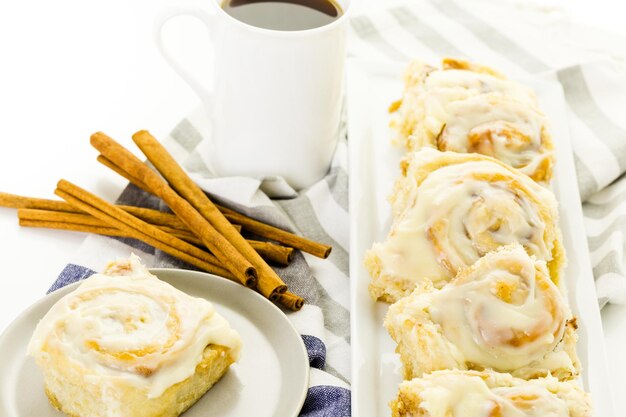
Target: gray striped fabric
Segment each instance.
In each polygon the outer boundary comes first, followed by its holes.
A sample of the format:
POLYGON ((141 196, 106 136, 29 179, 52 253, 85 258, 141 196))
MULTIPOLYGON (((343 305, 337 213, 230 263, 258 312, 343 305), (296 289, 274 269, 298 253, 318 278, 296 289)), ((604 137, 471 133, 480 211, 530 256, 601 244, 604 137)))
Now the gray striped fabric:
POLYGON ((537 23, 548 19, 540 8, 517 9, 512 13, 510 3, 504 2, 438 0, 390 1, 386 8, 374 14, 355 16, 352 21, 350 56, 404 62, 416 57, 435 64, 442 55, 470 59, 499 69, 513 76, 538 75, 558 80, 563 87, 570 117, 570 128, 592 262, 600 304, 604 305, 607 301, 626 303, 626 271, 624 265, 624 234, 626 230, 626 105, 626 72, 618 62, 607 58, 611 51, 602 52, 602 44, 593 50, 583 49, 557 35, 550 25, 556 26, 565 22, 552 21, 544 29, 537 23))

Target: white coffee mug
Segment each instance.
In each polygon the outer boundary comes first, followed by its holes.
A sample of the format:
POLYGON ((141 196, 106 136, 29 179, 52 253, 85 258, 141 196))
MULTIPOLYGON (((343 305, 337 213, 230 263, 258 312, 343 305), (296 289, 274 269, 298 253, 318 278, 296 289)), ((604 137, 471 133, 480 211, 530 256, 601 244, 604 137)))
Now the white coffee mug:
POLYGON ((346 26, 350 0, 341 0, 337 2, 344 12, 341 16, 327 25, 301 31, 282 31, 259 28, 242 22, 227 14, 220 6, 220 0, 209 0, 207 10, 197 9, 175 10, 165 13, 157 22, 155 29, 157 43, 164 56, 172 66, 204 100, 208 108, 212 129, 212 151, 208 158, 213 169, 221 176, 243 175, 262 179, 281 175, 295 190, 307 187, 322 178, 328 170, 338 139, 343 97, 346 26), (172 17, 190 15, 200 19, 207 25, 213 46, 213 80, 195 79, 169 54, 162 42, 162 26, 172 17), (212 90, 207 93, 202 84, 211 84, 212 90))

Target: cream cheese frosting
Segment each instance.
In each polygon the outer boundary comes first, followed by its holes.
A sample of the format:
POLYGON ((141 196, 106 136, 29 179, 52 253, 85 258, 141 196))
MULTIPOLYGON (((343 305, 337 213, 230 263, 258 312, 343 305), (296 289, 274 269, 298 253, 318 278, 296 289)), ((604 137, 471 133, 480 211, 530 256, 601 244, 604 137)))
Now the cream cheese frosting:
POLYGON ((536 98, 533 92, 528 88, 517 82, 506 79, 500 78, 490 74, 458 69, 430 71, 424 79, 423 85, 424 91, 431 91, 443 89, 460 89, 467 92, 467 96, 491 93, 495 93, 515 98, 519 101, 534 105, 536 104, 536 98))
POLYGON ((480 373, 470 373, 464 374, 449 372, 440 372, 429 376, 421 381, 419 396, 421 400, 420 408, 427 412, 432 417, 456 416, 475 417, 570 417, 570 406, 566 399, 560 397, 546 388, 542 381, 534 382, 519 382, 513 386, 490 387, 485 381, 480 373))
POLYGON ((563 336, 567 316, 571 316, 557 287, 553 284, 543 261, 535 262, 518 244, 509 250, 484 257, 478 265, 467 274, 462 274, 441 290, 430 294, 429 311, 434 322, 440 324, 447 339, 460 349, 467 361, 495 369, 509 371, 514 370, 542 357, 554 349, 563 336))
POLYGON ((384 241, 374 243, 365 256, 365 265, 372 278, 369 291, 375 299, 393 302, 409 294, 419 283, 430 282, 439 289, 453 278, 461 268, 468 267, 490 251, 512 243, 520 243, 529 253, 546 262, 553 281, 558 284, 565 258, 558 222, 557 203, 552 193, 517 170, 493 158, 484 155, 443 152, 430 148, 425 148, 407 155, 401 164, 403 175, 396 180, 390 200, 392 205, 393 220, 390 231, 384 241))
POLYGON ((429 97, 431 104, 426 106, 429 110, 423 126, 428 126, 436 132, 436 147, 440 150, 468 153, 473 152, 491 156, 511 166, 519 169, 531 177, 543 168, 550 169, 552 154, 552 145, 548 135, 548 123, 546 118, 535 106, 506 97, 490 93, 475 96, 460 100, 452 100, 440 94, 429 97), (432 101, 439 101, 435 105, 432 101))
POLYGON ((405 77, 405 91, 390 125, 398 132, 393 142, 406 146, 408 150, 416 150, 425 146, 432 147, 442 151, 475 152, 494 157, 513 167, 521 170, 535 180, 541 182, 548 182, 552 175, 553 147, 546 116, 538 109, 536 97, 532 91, 519 83, 505 78, 488 69, 461 61, 449 60, 453 65, 447 67, 444 59, 444 68, 438 69, 416 62, 410 64, 405 77))
MULTIPOLYGON (((555 205, 554 199, 546 195, 547 191, 530 185, 530 189, 523 186, 524 177, 519 180, 508 170, 490 160, 469 160, 465 163, 444 166, 432 172, 418 185, 414 187, 404 209, 395 221, 385 242, 374 245, 372 249, 381 260, 383 272, 389 275, 416 281, 428 279, 440 286, 456 274, 459 268, 469 266, 486 253, 506 244, 519 242, 540 260, 550 260, 553 242, 544 240, 547 224, 553 220, 548 218, 542 205, 555 205), (513 187, 517 181, 521 186, 513 187)), ((422 154, 437 152, 423 149, 422 154)), ((412 180, 409 173, 407 183, 412 180)))
POLYGON ((193 375, 206 347, 213 344, 230 348, 234 359, 238 359, 241 343, 241 339, 224 318, 216 312, 212 304, 203 299, 192 297, 155 277, 141 264, 138 256, 132 255, 130 259, 113 262, 104 273, 93 275, 81 283, 78 288, 58 301, 38 324, 28 347, 28 353, 38 361, 41 357, 61 355, 83 370, 85 378, 95 383, 103 383, 103 396, 107 391, 107 384, 121 381, 146 391, 148 398, 159 397, 167 388, 193 375))
POLYGON ((398 351, 405 366, 405 375, 410 378, 439 369, 492 369, 525 378, 531 378, 551 374, 568 380, 578 374, 579 364, 575 351, 575 326, 570 325, 572 315, 560 291, 552 281, 544 262, 535 260, 517 243, 488 253, 469 268, 463 270, 449 283, 439 291, 426 284, 390 307, 384 324, 399 346, 398 351), (425 345, 439 348, 429 350, 425 345))

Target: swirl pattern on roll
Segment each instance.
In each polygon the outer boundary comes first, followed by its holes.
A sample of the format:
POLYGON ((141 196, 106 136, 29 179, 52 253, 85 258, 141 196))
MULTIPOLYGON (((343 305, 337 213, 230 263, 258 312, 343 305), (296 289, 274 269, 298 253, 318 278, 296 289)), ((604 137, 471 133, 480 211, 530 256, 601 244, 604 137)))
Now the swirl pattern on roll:
POLYGON ((534 93, 518 83, 507 79, 493 71, 473 64, 452 60, 444 60, 443 69, 439 70, 416 62, 410 65, 405 78, 406 85, 402 101, 398 104, 391 125, 398 132, 394 142, 402 144, 410 150, 417 150, 424 146, 434 147, 439 150, 469 153, 475 152, 493 157, 527 174, 536 181, 547 182, 551 179, 553 167, 553 145, 547 120, 543 113, 538 109, 534 93))
POLYGON ((206 300, 189 296, 155 277, 142 265, 134 254, 130 259, 112 263, 104 273, 94 275, 87 279, 75 290, 58 301, 38 324, 29 346, 29 352, 39 362, 56 358, 68 362, 87 378, 104 385, 121 381, 147 391, 148 398, 159 397, 167 388, 193 375, 206 347, 213 344, 230 348, 230 354, 235 361, 239 356, 240 337, 206 300))
POLYGON ((455 278, 439 291, 429 286, 416 290, 390 307, 384 324, 398 344, 398 350, 405 365, 405 377, 411 378, 440 369, 493 369, 526 379, 552 374, 560 379, 569 379, 577 376, 580 366, 575 350, 575 322, 560 291, 552 281, 544 261, 537 261, 526 253, 520 244, 512 244, 485 255, 469 268, 461 270, 455 278), (425 342, 438 349, 421 349, 425 342))
POLYGON ((553 281, 557 282, 564 259, 559 229, 556 201, 552 193, 518 171, 492 158, 477 154, 465 154, 441 152, 428 148, 408 155, 403 164, 403 176, 396 182, 391 200, 394 219, 390 231, 384 243, 375 243, 366 256, 365 263, 372 277, 371 292, 376 299, 392 302, 409 293, 417 283, 426 280, 440 288, 462 268, 470 266, 487 253, 510 243, 520 243, 531 254, 547 262, 553 281))

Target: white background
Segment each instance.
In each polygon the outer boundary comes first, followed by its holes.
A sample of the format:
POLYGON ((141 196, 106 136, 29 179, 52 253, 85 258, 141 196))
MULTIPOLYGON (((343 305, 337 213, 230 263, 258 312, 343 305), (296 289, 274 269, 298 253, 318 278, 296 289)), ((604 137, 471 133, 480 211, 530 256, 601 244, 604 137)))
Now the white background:
MULTIPOLYGON (((134 150, 130 135, 140 129, 148 129, 158 137, 163 136, 184 116, 200 104, 198 99, 161 58, 153 42, 152 24, 158 13, 169 6, 182 4, 178 0, 118 0, 96 1, 58 0, 53 2, 42 0, 20 1, 0 0, 0 191, 54 199, 53 191, 59 178, 66 178, 111 201, 119 194, 125 182, 95 161, 96 153, 89 145, 89 135, 100 129, 134 150)), ((25 308, 43 295, 85 237, 77 233, 19 228, 14 209, 0 209, 0 332, 25 308)), ((610 305, 602 313, 617 411, 626 407, 626 356, 622 353, 626 345, 626 306, 610 305)), ((165 32, 167 43, 179 58, 200 74, 208 74, 210 61, 207 33, 201 24, 187 18, 169 23, 165 32)), ((586 1, 574 0, 567 2, 536 2, 543 5, 568 4, 573 19, 625 34, 624 11, 619 1, 605 0, 586 1)), ((376 6, 376 0, 364 0, 357 6, 362 9, 376 6)))

